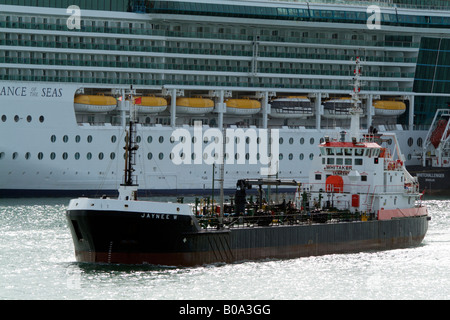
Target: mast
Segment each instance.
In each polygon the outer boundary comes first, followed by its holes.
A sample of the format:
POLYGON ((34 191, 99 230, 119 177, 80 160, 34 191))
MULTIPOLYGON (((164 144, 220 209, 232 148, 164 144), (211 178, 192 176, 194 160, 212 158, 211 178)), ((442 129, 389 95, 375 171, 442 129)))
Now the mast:
POLYGON ((354 71, 353 84, 352 82, 353 88, 352 96, 353 106, 350 111, 351 117, 350 132, 350 136, 351 140, 359 141, 360 131, 360 115, 362 114, 362 110, 359 106, 360 99, 359 95, 361 88, 360 89, 361 84, 360 77, 361 74, 360 59, 361 58, 357 57, 355 63, 356 63, 354 71))
POLYGON ((138 186, 137 181, 137 176, 132 173, 136 170, 134 168, 136 156, 136 152, 139 147, 136 143, 135 138, 136 140, 136 133, 135 124, 134 120, 130 120, 129 125, 129 129, 126 133, 126 143, 124 148, 125 152, 125 162, 124 177, 123 186, 138 186))
POLYGON ((133 91, 131 87, 130 103, 130 115, 129 128, 126 132, 125 147, 124 145, 125 155, 124 180, 119 189, 119 199, 124 200, 137 200, 137 189, 138 185, 137 181, 137 177, 134 173, 135 170, 134 167, 136 164, 136 151, 140 148, 136 143, 136 121, 137 123, 136 114, 137 114, 136 109, 135 102, 133 99, 133 91))

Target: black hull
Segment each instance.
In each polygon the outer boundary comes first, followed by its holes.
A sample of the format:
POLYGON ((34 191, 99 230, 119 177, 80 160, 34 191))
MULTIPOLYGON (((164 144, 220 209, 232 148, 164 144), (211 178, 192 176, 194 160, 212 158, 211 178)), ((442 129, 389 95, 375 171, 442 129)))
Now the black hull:
POLYGON ((192 217, 179 217, 175 221, 169 216, 152 217, 145 214, 96 211, 77 211, 67 211, 67 217, 74 241, 76 258, 78 262, 124 264, 145 264, 175 266, 193 266, 216 263, 230 263, 242 261, 269 259, 285 259, 319 255, 393 249, 417 246, 421 243, 427 231, 428 225, 428 216, 412 217, 388 220, 330 223, 319 223, 287 226, 247 227, 224 229, 199 229, 192 217))
POLYGON ((450 168, 429 167, 417 166, 408 166, 407 169, 412 176, 417 176, 421 191, 425 190, 425 194, 432 194, 437 195, 450 196, 450 168))

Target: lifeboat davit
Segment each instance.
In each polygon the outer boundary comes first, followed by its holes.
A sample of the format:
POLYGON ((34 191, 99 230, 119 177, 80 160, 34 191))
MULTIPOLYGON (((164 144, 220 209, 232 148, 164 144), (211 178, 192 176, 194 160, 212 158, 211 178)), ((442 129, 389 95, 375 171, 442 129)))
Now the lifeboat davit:
POLYGON ((381 100, 379 101, 375 101, 373 105, 375 110, 375 115, 382 116, 398 116, 402 114, 406 111, 406 104, 400 101, 388 100, 381 100))
POLYGON ((74 105, 75 111, 79 112, 83 112, 102 113, 113 111, 117 106, 117 101, 114 97, 110 96, 100 95, 76 95, 74 99, 74 105))
POLYGON ((314 109, 312 104, 310 100, 305 96, 289 96, 287 97, 281 97, 276 99, 271 102, 271 111, 270 116, 273 118, 306 118, 314 115, 314 109))
POLYGON ((182 114, 204 114, 213 111, 214 107, 214 101, 210 99, 200 98, 191 98, 181 97, 176 99, 176 112, 182 114))
MULTIPOLYGON (((332 99, 324 102, 323 104, 324 108, 324 112, 323 117, 327 118, 342 119, 350 119, 351 115, 350 112, 354 105, 354 101, 350 98, 339 98, 337 99, 332 99)), ((358 103, 359 107, 361 107, 361 103, 359 100, 358 103)), ((362 117, 362 112, 361 115, 362 117)))
MULTIPOLYGON (((141 100, 139 104, 135 104, 136 107, 138 112, 140 113, 147 114, 159 113, 165 111, 168 105, 167 100, 161 97, 149 96, 144 96, 139 98, 141 99, 141 100)), ((136 103, 136 98, 134 98, 135 103, 136 103)))
POLYGON ((261 104, 260 102, 256 100, 246 99, 228 99, 226 102, 227 109, 226 110, 227 114, 244 115, 252 115, 258 113, 261 109, 261 104))

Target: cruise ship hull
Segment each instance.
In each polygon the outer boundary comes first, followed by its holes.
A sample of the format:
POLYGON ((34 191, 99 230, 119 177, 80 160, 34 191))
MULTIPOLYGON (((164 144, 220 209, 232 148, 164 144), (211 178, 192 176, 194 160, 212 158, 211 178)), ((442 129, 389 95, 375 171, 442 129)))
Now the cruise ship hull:
MULTIPOLYGON (((9 138, 0 140, 0 197, 36 197, 116 195, 121 179, 125 125, 104 123, 76 122, 73 99, 81 85, 14 82, 0 82, 0 87, 5 89, 6 94, 0 95, 0 135, 9 138)), ((218 185, 212 187, 213 175, 219 176, 218 164, 215 169, 203 159, 202 153, 210 147, 211 139, 205 144, 204 136, 215 126, 203 126, 198 137, 194 126, 145 125, 140 123, 137 128, 141 141, 137 156, 136 168, 142 195, 199 194, 210 194, 213 188, 218 189, 218 185), (186 140, 192 142, 186 149, 185 163, 177 164, 170 158, 175 149, 180 146, 180 142, 172 142, 171 135, 180 129, 186 140), (191 156, 198 148, 200 156, 193 160, 191 156)), ((279 159, 271 166, 278 168, 278 178, 307 181, 311 163, 319 157, 316 146, 326 136, 339 139, 341 129, 333 127, 317 129, 298 126, 281 126, 267 129, 268 135, 278 134, 279 159)), ((251 154, 251 146, 261 151, 261 145, 248 145, 247 140, 254 142, 261 137, 265 129, 254 127, 235 127, 235 136, 240 141, 233 146, 235 151, 242 147, 244 151, 240 158, 234 157, 225 163, 224 189, 233 190, 239 177, 263 176, 262 171, 269 166, 261 161, 253 163, 246 156, 251 154)), ((426 131, 409 131, 397 126, 395 132, 408 164, 414 164, 415 159, 409 160, 420 140, 426 135, 426 131), (410 137, 414 143, 409 144, 410 137)))
POLYGON ((393 249, 419 246, 428 230, 428 219, 427 215, 383 220, 332 223, 309 223, 301 225, 269 226, 258 226, 223 229, 209 229, 197 230, 191 217, 179 217, 175 220, 167 215, 143 213, 125 213, 106 211, 76 210, 67 210, 67 217, 74 241, 77 262, 119 264, 145 264, 169 266, 194 266, 218 263, 229 263, 270 259, 286 259, 331 254, 393 249))

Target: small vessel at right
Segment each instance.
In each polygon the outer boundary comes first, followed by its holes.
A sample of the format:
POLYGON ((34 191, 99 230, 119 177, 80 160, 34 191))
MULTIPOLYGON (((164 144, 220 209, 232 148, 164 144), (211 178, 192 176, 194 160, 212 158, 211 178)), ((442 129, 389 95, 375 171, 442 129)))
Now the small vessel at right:
POLYGON ((429 194, 446 196, 450 196, 450 119, 450 109, 438 109, 436 112, 427 135, 417 154, 421 164, 419 165, 408 166, 408 171, 417 177, 420 184, 425 189, 425 193, 429 194))

